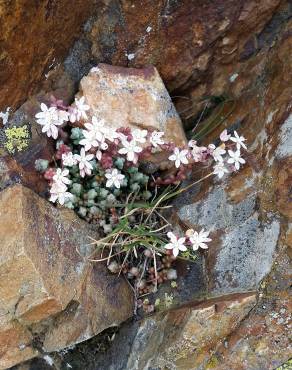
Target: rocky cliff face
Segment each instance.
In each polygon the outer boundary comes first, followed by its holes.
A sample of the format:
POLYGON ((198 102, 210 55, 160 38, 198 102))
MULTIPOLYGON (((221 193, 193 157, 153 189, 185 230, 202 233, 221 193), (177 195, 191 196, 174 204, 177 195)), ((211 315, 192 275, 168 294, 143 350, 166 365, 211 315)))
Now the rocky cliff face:
MULTIPOLYGON (((223 183, 209 182, 178 199, 172 220, 212 229, 215 236, 208 252, 202 255, 201 261, 178 280, 178 288, 172 292, 174 305, 170 311, 156 314, 139 322, 125 325, 116 335, 112 345, 105 355, 96 352, 96 342, 80 345, 67 353, 55 353, 45 360, 35 360, 22 366, 18 369, 115 369, 175 369, 179 370, 202 369, 275 369, 291 357, 288 337, 291 330, 291 298, 289 294, 289 283, 291 279, 292 217, 291 199, 292 113, 292 4, 290 0, 162 1, 81 1, 72 7, 67 0, 57 1, 28 2, 24 1, 3 2, 0 6, 0 80, 2 88, 0 95, 0 110, 10 106, 18 110, 14 116, 15 124, 34 113, 39 100, 53 93, 70 101, 77 89, 76 84, 98 61, 125 67, 143 67, 148 64, 156 66, 172 96, 186 128, 195 123, 208 108, 210 117, 221 124, 205 141, 215 140, 224 127, 236 128, 247 137, 250 149, 248 163, 240 173, 231 176, 223 183), (28 99, 20 110, 18 105, 28 99)), ((22 182, 41 194, 45 188, 33 170, 33 160, 51 149, 31 125, 31 146, 13 158, 1 149, 1 189, 15 182, 22 182)), ((38 350, 28 345, 30 353, 18 361, 32 357, 38 350)))

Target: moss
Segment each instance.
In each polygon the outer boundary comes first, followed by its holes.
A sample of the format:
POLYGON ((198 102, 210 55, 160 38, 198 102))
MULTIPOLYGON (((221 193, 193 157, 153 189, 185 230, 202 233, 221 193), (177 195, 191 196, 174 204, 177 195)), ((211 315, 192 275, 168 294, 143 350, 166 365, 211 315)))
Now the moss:
POLYGON ((5 129, 5 133, 6 139, 4 145, 6 149, 10 154, 14 154, 16 150, 20 152, 28 147, 30 135, 29 132, 27 125, 23 125, 25 126, 19 127, 13 126, 13 127, 5 129))

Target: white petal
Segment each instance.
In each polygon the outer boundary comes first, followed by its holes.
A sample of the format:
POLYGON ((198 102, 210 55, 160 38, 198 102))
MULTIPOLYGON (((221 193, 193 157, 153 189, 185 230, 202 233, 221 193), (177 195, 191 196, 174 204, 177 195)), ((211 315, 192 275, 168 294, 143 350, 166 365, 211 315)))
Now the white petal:
POLYGON ((177 257, 179 253, 179 249, 175 247, 174 249, 173 247, 173 253, 174 257, 177 257))

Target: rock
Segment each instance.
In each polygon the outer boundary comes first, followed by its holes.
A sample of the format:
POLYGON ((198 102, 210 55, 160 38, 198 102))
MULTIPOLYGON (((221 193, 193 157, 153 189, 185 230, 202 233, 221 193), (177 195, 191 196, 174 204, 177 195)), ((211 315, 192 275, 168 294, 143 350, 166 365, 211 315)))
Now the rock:
POLYGON ((93 61, 138 68, 151 64, 157 68, 169 91, 173 92, 183 117, 193 119, 204 106, 206 97, 226 94, 231 97, 238 96, 248 87, 253 87, 255 75, 259 76, 263 70, 262 54, 256 63, 249 63, 260 54, 267 53, 284 24, 289 18, 289 1, 273 0, 222 1, 222 0, 209 1, 199 5, 186 0, 166 2, 159 0, 154 3, 137 1, 118 3, 114 0, 109 0, 101 6, 95 17, 92 18, 86 31, 74 46, 66 61, 66 68, 72 76, 77 76, 76 69, 88 71, 93 61))
MULTIPOLYGON (((221 182, 209 181, 178 199, 173 219, 189 220, 195 227, 212 229, 209 251, 202 253, 197 264, 187 271, 185 278, 178 273, 178 291, 185 285, 183 298, 178 297, 177 305, 192 300, 187 305, 147 317, 143 321, 127 324, 117 333, 112 346, 103 357, 99 351, 96 342, 81 343, 74 349, 51 355, 59 358, 64 369, 71 365, 76 370, 115 370, 139 367, 145 368, 187 370, 193 366, 197 369, 237 369, 242 370, 275 369, 291 357, 291 348, 289 342, 291 299, 288 292, 291 279, 290 261, 292 240, 291 197, 291 51, 292 47, 291 26, 291 5, 289 0, 208 1, 195 7, 188 1, 125 2, 110 0, 98 5, 96 13, 87 24, 82 38, 77 41, 65 62, 65 70, 75 82, 99 62, 141 68, 148 64, 155 65, 175 100, 177 109, 187 125, 193 125, 201 115, 207 100, 225 102, 212 111, 212 102, 208 116, 215 118, 223 105, 223 120, 220 126, 203 140, 203 144, 217 139, 223 128, 236 129, 247 138, 248 148, 247 163, 240 172, 231 175, 221 182), (255 302, 255 288, 258 298, 255 302)), ((23 331, 21 343, 29 343, 41 333, 41 346, 48 350, 57 350, 80 334, 74 334, 73 316, 85 328, 83 303, 78 306, 72 300, 59 313, 32 325, 32 332, 23 331)), ((14 332, 9 343, 10 359, 21 355, 18 345, 19 329, 12 326, 14 332)), ((94 295, 94 284, 85 290, 85 282, 93 280, 89 275, 80 289, 86 295, 94 295)), ((27 345, 22 359, 34 356, 35 347, 27 345)), ((114 74, 111 67, 103 67, 113 76, 111 80, 114 84, 121 72, 114 74)), ((48 369, 36 361, 31 361, 31 369, 48 369)), ((48 310, 62 300, 51 301, 44 307, 48 310)), ((8 317, 2 329, 10 328, 10 315, 0 315, 8 317)), ((1 175, 7 178, 4 165, 1 161, 1 175)), ((147 78, 143 74, 136 78, 146 83, 147 78)), ((27 88, 34 88, 27 78, 27 88)), ((20 322, 21 328, 27 329, 26 323, 20 322)), ((8 348, 2 342, 0 348, 8 348)), ((16 97, 23 93, 16 92, 16 97)))
POLYGON ((80 32, 83 24, 92 12, 93 6, 96 2, 92 0, 76 0, 73 7, 71 0, 51 1, 43 0, 32 3, 28 0, 17 0, 12 2, 1 2, 0 9, 0 28, 1 40, 0 63, 0 83, 3 93, 0 98, 0 111, 9 106, 17 107, 18 105, 26 100, 28 96, 38 88, 41 81, 45 79, 45 75, 59 63, 65 55, 80 32))
MULTIPOLYGON (((228 334, 234 330, 239 323, 255 305, 256 301, 255 294, 250 294, 235 295, 220 297, 216 299, 199 303, 194 302, 181 308, 157 314, 150 316, 139 322, 124 325, 121 330, 117 333, 112 346, 105 355, 98 356, 95 362, 88 361, 87 369, 93 370, 118 370, 163 369, 196 370, 202 368, 208 361, 212 354, 212 349, 221 343, 228 334), (123 343, 123 351, 120 351, 120 343, 123 343)), ((64 363, 74 363, 74 353, 70 359, 70 354, 64 356, 64 363)))
MULTIPOLYGON (((159 348, 159 353, 155 359, 151 361, 154 352, 144 352, 143 348, 145 344, 140 342, 143 346, 139 346, 139 341, 135 341, 135 349, 137 348, 141 356, 140 363, 145 365, 150 363, 152 367, 165 368, 171 366, 183 370, 194 370, 206 363, 208 358, 208 351, 222 341, 238 324, 241 320, 252 308, 256 302, 255 294, 247 296, 231 297, 230 300, 222 298, 209 303, 207 302, 200 307, 188 307, 170 312, 163 320, 159 321, 162 325, 163 336, 159 333, 156 344, 151 343, 152 348, 159 348), (179 329, 173 332, 173 327, 179 329), (195 357, 194 352, 197 354, 195 357)), ((127 366, 128 369, 138 369, 136 359, 139 355, 130 356, 127 366)), ((144 322, 139 329, 141 338, 141 332, 147 326, 144 322)), ((158 334, 156 324, 150 330, 158 334)), ((153 341, 151 337, 147 340, 153 341)))
POLYGON ((47 195, 47 182, 44 178, 35 168, 35 161, 40 158, 51 161, 53 155, 55 151, 55 142, 40 131, 42 127, 35 122, 35 114, 40 111, 40 105, 42 101, 49 105, 52 96, 63 100, 65 104, 70 104, 74 96, 73 87, 66 75, 60 71, 52 73, 52 78, 48 80, 46 88, 36 95, 31 97, 18 109, 10 114, 8 123, 0 131, 0 189, 3 189, 9 185, 16 183, 21 183, 43 196, 47 195), (7 141, 6 132, 12 129, 24 128, 25 126, 28 133, 26 144, 20 151, 13 146, 12 151, 7 151, 7 141))
POLYGON ((0 266, 0 310, 1 314, 0 327, 1 349, 0 368, 4 369, 36 355, 38 351, 48 351, 59 350, 92 337, 106 328, 117 325, 132 315, 132 295, 129 287, 123 279, 108 274, 106 267, 101 264, 92 264, 84 256, 91 251, 89 236, 98 237, 92 228, 68 210, 58 210, 28 189, 20 185, 16 185, 0 192, 0 229, 1 243, 0 266))
POLYGON ((90 114, 98 117, 104 119, 107 124, 114 129, 122 127, 138 128, 143 129, 151 129, 165 132, 165 140, 174 142, 177 146, 185 144, 185 136, 180 119, 172 103, 169 95, 157 71, 154 67, 149 67, 142 69, 115 67, 99 63, 98 67, 93 68, 87 76, 83 77, 80 83, 80 90, 79 94, 85 97, 85 100, 91 108, 90 114))
POLYGON ((291 265, 288 257, 282 243, 279 244, 279 257, 275 260, 273 272, 262 282, 257 306, 252 310, 248 316, 231 335, 227 338, 226 342, 219 345, 209 361, 212 369, 218 370, 233 369, 246 370, 263 369, 272 370, 277 368, 291 358, 292 347, 289 338, 292 322, 291 317, 292 303, 289 288, 291 280, 291 265))
POLYGON ((38 350, 33 348, 31 345, 33 339, 31 334, 29 330, 20 324, 8 313, 4 313, 1 318, 0 325, 1 329, 0 342, 0 369, 6 369, 15 364, 25 361, 34 357, 38 355, 38 350))
POLYGON ((280 231, 280 226, 279 222, 275 220, 271 222, 264 223, 260 221, 256 208, 256 195, 254 194, 248 196, 242 201, 238 203, 229 203, 223 186, 215 186, 208 195, 201 200, 192 204, 181 207, 178 212, 180 219, 191 225, 196 229, 209 229, 213 234, 213 242, 210 246, 207 256, 207 265, 209 280, 209 293, 219 294, 251 290, 257 288, 260 282, 270 271, 273 261, 273 255, 275 251, 280 231))

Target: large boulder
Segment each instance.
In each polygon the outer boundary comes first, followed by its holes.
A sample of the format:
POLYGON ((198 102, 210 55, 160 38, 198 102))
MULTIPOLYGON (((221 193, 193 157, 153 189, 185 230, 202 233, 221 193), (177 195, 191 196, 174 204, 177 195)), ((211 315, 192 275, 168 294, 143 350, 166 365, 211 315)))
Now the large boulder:
POLYGON ((98 237, 93 229, 75 216, 72 211, 57 209, 28 189, 19 184, 0 192, 0 230, 1 242, 0 265, 0 339, 1 345, 0 368, 4 369, 34 356, 40 351, 50 351, 59 350, 87 339, 109 327, 117 325, 132 315, 132 295, 128 284, 121 278, 109 275, 102 264, 93 264, 88 261, 87 254, 92 253, 91 238, 98 237))

